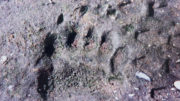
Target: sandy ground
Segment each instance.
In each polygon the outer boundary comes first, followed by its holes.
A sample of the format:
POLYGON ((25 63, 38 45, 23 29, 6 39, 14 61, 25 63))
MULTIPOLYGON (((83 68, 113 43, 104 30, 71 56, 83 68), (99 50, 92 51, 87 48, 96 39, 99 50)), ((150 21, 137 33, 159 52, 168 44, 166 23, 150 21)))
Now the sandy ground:
POLYGON ((0 97, 1 101, 180 101, 180 91, 173 85, 175 81, 180 80, 180 0, 0 0, 0 97))

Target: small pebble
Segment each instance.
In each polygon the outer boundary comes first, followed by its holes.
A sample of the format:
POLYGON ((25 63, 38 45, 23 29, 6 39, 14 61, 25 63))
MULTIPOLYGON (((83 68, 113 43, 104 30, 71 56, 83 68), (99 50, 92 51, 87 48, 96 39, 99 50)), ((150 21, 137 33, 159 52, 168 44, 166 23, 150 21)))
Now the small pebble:
POLYGON ((13 85, 9 85, 8 88, 11 92, 12 91, 14 87, 13 85))
POLYGON ((180 79, 179 81, 175 81, 174 84, 174 85, 176 88, 176 89, 180 90, 180 79))
POLYGON ((117 93, 117 90, 114 90, 113 93, 117 93))
POLYGON ((119 100, 118 97, 115 97, 116 100, 119 100))
POLYGON ((132 97, 136 94, 130 94, 127 96, 132 97))
POLYGON ((144 79, 148 81, 151 81, 150 77, 145 74, 145 73, 137 71, 135 75, 137 75, 135 76, 141 79, 144 79))
POLYGON ((49 3, 52 3, 54 1, 50 0, 49 1, 49 3))
POLYGON ((176 88, 171 88, 172 91, 176 90, 174 89, 176 88))
POLYGON ((52 1, 54 0, 49 0, 49 3, 46 5, 50 4, 54 4, 56 3, 52 1))
POLYGON ((139 90, 139 88, 135 87, 134 88, 135 90, 139 90))
POLYGON ((176 62, 176 63, 180 63, 180 59, 179 58, 176 62))
POLYGON ((7 56, 2 56, 0 60, 1 63, 5 63, 7 60, 7 56))

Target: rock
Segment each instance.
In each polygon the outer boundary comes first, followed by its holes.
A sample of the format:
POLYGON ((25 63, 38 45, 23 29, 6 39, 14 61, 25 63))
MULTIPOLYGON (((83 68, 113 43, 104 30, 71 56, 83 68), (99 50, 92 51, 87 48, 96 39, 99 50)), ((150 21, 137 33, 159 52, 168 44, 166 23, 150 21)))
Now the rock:
POLYGON ((6 57, 8 56, 2 56, 0 60, 0 61, 2 64, 6 62, 8 58, 6 57))
POLYGON ((137 71, 135 75, 137 75, 135 76, 141 79, 144 79, 148 81, 151 81, 150 77, 145 74, 145 73, 137 71))
POLYGON ((176 89, 180 90, 180 80, 174 82, 174 87, 175 85, 176 89))

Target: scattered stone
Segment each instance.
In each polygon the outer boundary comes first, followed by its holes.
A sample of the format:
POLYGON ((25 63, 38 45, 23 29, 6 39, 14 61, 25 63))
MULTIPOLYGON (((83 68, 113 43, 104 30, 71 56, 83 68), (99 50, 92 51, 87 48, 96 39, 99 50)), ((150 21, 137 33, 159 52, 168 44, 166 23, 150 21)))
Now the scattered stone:
POLYGON ((56 3, 52 0, 49 0, 49 3, 47 4, 54 4, 56 3))
POLYGON ((151 81, 150 77, 145 74, 145 73, 137 71, 135 75, 137 75, 135 76, 141 79, 144 79, 148 81, 151 81))
POLYGON ((8 59, 7 56, 2 56, 0 60, 0 61, 3 65, 7 60, 8 59))
POLYGON ((176 62, 176 63, 180 63, 180 59, 179 58, 176 62))
POLYGON ((11 92, 12 91, 14 87, 13 85, 9 85, 8 88, 11 92))
POLYGON ((179 81, 175 81, 174 84, 174 85, 176 88, 176 89, 180 90, 180 79, 179 81))
POLYGON ((171 88, 172 91, 176 90, 174 89, 176 88, 171 88))
POLYGON ((134 88, 135 90, 139 90, 139 88, 135 87, 134 88))
POLYGON ((130 94, 127 96, 132 97, 136 94, 130 94))
POLYGON ((49 1, 49 3, 52 3, 54 1, 50 0, 49 1))
POLYGON ((114 98, 117 100, 119 100, 119 98, 117 97, 114 98))

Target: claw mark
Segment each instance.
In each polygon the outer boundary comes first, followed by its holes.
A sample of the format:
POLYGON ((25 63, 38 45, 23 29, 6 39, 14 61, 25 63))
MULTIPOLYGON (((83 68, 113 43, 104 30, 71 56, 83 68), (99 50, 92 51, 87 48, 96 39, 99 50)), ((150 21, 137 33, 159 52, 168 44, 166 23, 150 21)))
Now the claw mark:
POLYGON ((86 38, 91 38, 92 36, 92 32, 93 34, 94 27, 91 28, 90 27, 86 36, 86 38))
MULTIPOLYGON (((53 61, 50 61, 49 65, 50 63, 50 65, 43 66, 38 72, 38 78, 37 76, 38 84, 37 91, 41 96, 44 100, 47 100, 48 89, 49 91, 51 87, 54 88, 54 80, 51 76, 54 68, 52 62, 53 61)), ((49 58, 51 60, 51 58, 52 54, 53 54, 55 49, 53 43, 54 45, 54 43, 56 39, 56 35, 54 34, 48 33, 46 36, 46 37, 44 41, 44 53, 43 51, 42 56, 37 59, 36 64, 37 65, 44 56, 48 56, 46 57, 44 58, 49 58)))
POLYGON ((171 37, 172 39, 171 34, 168 38, 167 45, 170 45, 171 41, 171 37))
POLYGON ((90 44, 90 42, 89 42, 92 37, 92 32, 93 34, 94 27, 90 27, 92 28, 89 28, 87 35, 85 37, 86 43, 85 41, 84 47, 90 44))
POLYGON ((110 60, 111 73, 112 72, 113 74, 115 72, 115 68, 114 63, 116 57, 120 49, 121 50, 125 47, 120 47, 118 48, 117 48, 110 60))
POLYGON ((72 45, 77 35, 76 31, 75 31, 73 27, 72 29, 69 33, 67 39, 66 44, 68 47, 72 47, 72 45))
POLYGON ((101 47, 103 43, 107 41, 107 35, 108 35, 110 31, 106 32, 105 31, 101 37, 101 40, 100 45, 101 47))
POLYGON ((81 5, 80 11, 82 17, 88 10, 88 6, 86 5, 82 6, 81 5))
POLYGON ((48 56, 49 57, 51 57, 55 49, 53 43, 54 45, 54 43, 56 39, 56 38, 55 34, 52 34, 48 33, 44 42, 44 46, 45 44, 44 49, 44 54, 48 56))
POLYGON ((118 5, 119 7, 120 8, 121 8, 127 5, 132 3, 131 0, 126 1, 128 2, 123 2, 118 5))
POLYGON ((139 33, 140 32, 136 31, 134 37, 135 40, 137 40, 139 35, 139 33))
POLYGON ((154 2, 150 2, 148 5, 148 15, 149 17, 153 17, 154 15, 154 9, 153 8, 154 2))
POLYGON ((55 85, 53 84, 53 79, 51 78, 52 70, 53 72, 53 67, 51 64, 51 67, 46 70, 46 69, 39 70, 37 79, 38 81, 38 86, 37 90, 38 92, 44 100, 47 100, 47 94, 49 89, 51 88, 49 87, 55 85), (52 80, 52 82, 50 84, 50 80, 52 80))
POLYGON ((163 67, 165 71, 165 73, 170 73, 169 65, 169 61, 171 60, 167 59, 166 59, 163 65, 163 67))
POLYGON ((57 21, 57 25, 61 24, 63 22, 64 18, 62 13, 61 13, 58 18, 57 21))
POLYGON ((35 67, 38 63, 39 65, 40 60, 46 55, 46 56, 51 57, 54 52, 55 49, 53 43, 54 45, 54 43, 56 39, 56 35, 55 34, 51 34, 50 31, 46 36, 45 40, 44 41, 44 51, 40 57, 36 60, 35 67))

